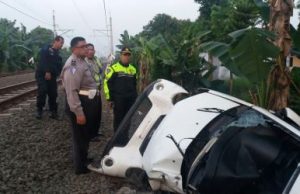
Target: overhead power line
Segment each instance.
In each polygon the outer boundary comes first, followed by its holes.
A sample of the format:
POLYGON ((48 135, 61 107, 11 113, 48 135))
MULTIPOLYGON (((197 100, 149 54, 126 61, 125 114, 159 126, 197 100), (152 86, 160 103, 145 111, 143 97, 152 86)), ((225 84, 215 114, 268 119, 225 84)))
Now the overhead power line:
POLYGON ((49 20, 45 18, 48 18, 46 17, 45 16, 44 14, 42 15, 34 9, 31 7, 27 5, 25 1, 14 0, 14 2, 20 6, 19 8, 24 8, 20 10, 26 10, 26 12, 30 13, 36 16, 36 17, 45 21, 49 20))
POLYGON ((75 1, 76 0, 72 0, 73 4, 80 16, 83 21, 88 28, 93 29, 91 27, 81 12, 75 1))
POLYGON ((53 25, 49 23, 39 19, 28 14, 18 9, 13 6, 10 5, 6 3, 1 0, 0 0, 0 4, 1 3, 12 9, 13 9, 18 12, 28 17, 29 17, 34 20, 47 25, 50 26, 51 26, 53 25))

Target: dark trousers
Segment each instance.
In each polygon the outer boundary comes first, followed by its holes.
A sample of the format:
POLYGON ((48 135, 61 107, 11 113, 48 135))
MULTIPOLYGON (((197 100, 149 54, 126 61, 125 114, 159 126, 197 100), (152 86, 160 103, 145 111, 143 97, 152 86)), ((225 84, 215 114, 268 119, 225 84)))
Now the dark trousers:
POLYGON ((54 77, 50 80, 45 80, 43 76, 37 76, 36 78, 38 87, 37 102, 37 107, 38 111, 42 111, 44 106, 45 106, 46 100, 47 95, 48 97, 48 102, 49 108, 51 112, 57 112, 57 101, 56 103, 57 95, 57 82, 55 77, 54 77))
POLYGON ((114 126, 114 132, 116 132, 120 124, 127 113, 131 107, 134 103, 136 98, 135 96, 131 97, 114 97, 114 117, 113 128, 114 126))
POLYGON ((102 115, 102 106, 101 95, 97 96, 97 102, 96 104, 97 108, 94 108, 98 110, 96 111, 90 115, 91 118, 94 117, 93 120, 95 121, 93 125, 92 123, 91 129, 92 127, 91 138, 97 137, 99 132, 100 126, 102 115))
POLYGON ((90 139, 94 136, 96 130, 97 132, 100 126, 101 116, 101 99, 98 94, 94 99, 90 99, 86 96, 79 95, 82 108, 83 106, 83 111, 85 115, 86 119, 86 125, 81 125, 77 124, 76 119, 76 115, 72 112, 68 110, 72 125, 72 133, 73 155, 73 160, 75 171, 80 171, 85 169, 87 164, 87 159, 90 139))

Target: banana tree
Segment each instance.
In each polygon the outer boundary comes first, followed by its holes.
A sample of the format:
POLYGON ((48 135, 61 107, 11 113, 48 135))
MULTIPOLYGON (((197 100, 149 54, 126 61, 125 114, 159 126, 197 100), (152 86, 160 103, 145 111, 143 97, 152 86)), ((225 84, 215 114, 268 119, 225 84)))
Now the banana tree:
POLYGON ((15 27, 15 21, 11 22, 5 19, 1 19, 0 22, 0 71, 13 71, 21 69, 25 69, 27 66, 27 61, 28 55, 31 51, 24 43, 26 36, 26 30, 24 26, 22 26, 22 30, 19 30, 19 28, 15 27))
POLYGON ((173 49, 169 45, 161 34, 159 34, 147 41, 144 37, 139 37, 137 44, 136 50, 138 51, 137 54, 138 61, 140 74, 140 89, 141 91, 152 81, 158 78, 165 78, 165 76, 171 76, 169 71, 171 67, 175 66, 176 63, 173 49))
POLYGON ((276 38, 274 34, 266 30, 257 28, 247 28, 240 30, 236 31, 229 34, 232 40, 230 43, 218 42, 210 41, 212 42, 203 43, 201 46, 202 49, 208 52, 213 56, 218 57, 225 67, 229 69, 236 76, 244 78, 248 80, 252 83, 254 89, 256 89, 256 93, 251 92, 253 99, 257 99, 253 102, 263 107, 268 107, 268 92, 265 81, 274 65, 274 63, 279 54, 279 49, 273 43, 276 38))
POLYGON ((125 46, 131 48, 135 47, 135 38, 129 35, 128 31, 126 29, 123 34, 120 34, 121 38, 119 40, 120 44, 116 46, 118 47, 117 48, 121 49, 125 46))
POLYGON ((17 55, 17 50, 19 45, 18 42, 19 38, 18 34, 19 32, 18 28, 14 27, 15 23, 15 21, 13 22, 9 22, 9 21, 5 19, 1 19, 0 22, 0 62, 1 66, 0 67, 0 71, 12 71, 18 68, 18 63, 21 55, 17 55))
POLYGON ((137 58, 139 66, 139 78, 138 91, 141 92, 145 89, 145 88, 151 81, 150 73, 151 69, 150 70, 151 67, 154 63, 154 57, 153 52, 155 48, 153 47, 156 46, 152 44, 147 41, 142 37, 139 37, 136 44, 137 44, 137 47, 134 49, 137 54, 137 58))
POLYGON ((275 33, 278 36, 274 42, 275 45, 280 48, 280 54, 277 59, 276 63, 271 72, 268 79, 268 84, 270 88, 270 96, 268 108, 274 110, 279 110, 283 108, 287 107, 288 103, 290 84, 290 77, 288 69, 286 66, 286 59, 290 53, 292 41, 290 34, 290 18, 293 14, 294 4, 292 0, 269 0, 270 10, 269 30, 275 33))

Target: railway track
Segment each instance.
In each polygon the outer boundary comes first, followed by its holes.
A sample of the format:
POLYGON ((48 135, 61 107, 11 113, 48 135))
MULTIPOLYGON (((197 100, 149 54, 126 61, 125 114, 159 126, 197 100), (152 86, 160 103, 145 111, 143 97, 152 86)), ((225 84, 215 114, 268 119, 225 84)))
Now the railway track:
POLYGON ((37 91, 36 81, 34 80, 30 80, 32 81, 23 82, 18 84, 12 85, 6 87, 0 88, 0 112, 5 110, 12 106, 21 102, 28 97, 35 95, 37 91))
POLYGON ((24 71, 19 71, 11 73, 0 73, 0 78, 4 77, 8 77, 13 76, 26 74, 30 73, 34 73, 34 70, 22 70, 24 71))

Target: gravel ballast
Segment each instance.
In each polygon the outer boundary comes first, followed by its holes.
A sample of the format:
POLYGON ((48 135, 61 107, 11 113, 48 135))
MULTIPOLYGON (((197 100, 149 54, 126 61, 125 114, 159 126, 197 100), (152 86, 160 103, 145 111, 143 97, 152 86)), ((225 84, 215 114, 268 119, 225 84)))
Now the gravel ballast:
MULTIPOLYGON (((31 102, 30 106, 23 107, 22 111, 14 111, 11 116, 0 118, 0 189, 0 193, 104 193, 146 193, 138 190, 135 186, 123 179, 105 176, 94 172, 82 175, 75 175, 72 164, 71 153, 71 133, 70 126, 67 115, 64 112, 64 95, 60 92, 58 100, 60 120, 54 120, 50 119, 47 112, 44 113, 42 121, 35 119, 35 102, 31 102)), ((103 110, 101 129, 104 134, 100 142, 92 142, 90 145, 90 157, 99 159, 106 143, 112 134, 112 121, 111 112, 104 103, 103 110)))

